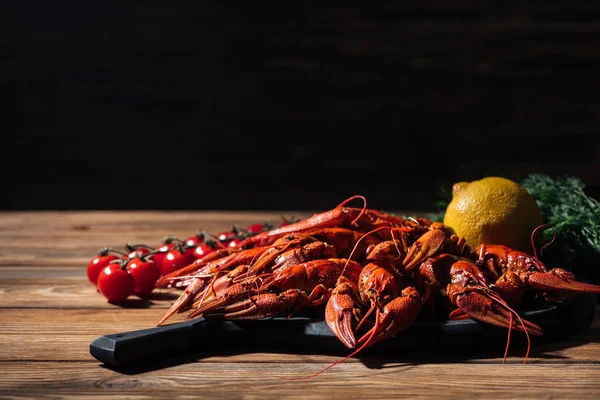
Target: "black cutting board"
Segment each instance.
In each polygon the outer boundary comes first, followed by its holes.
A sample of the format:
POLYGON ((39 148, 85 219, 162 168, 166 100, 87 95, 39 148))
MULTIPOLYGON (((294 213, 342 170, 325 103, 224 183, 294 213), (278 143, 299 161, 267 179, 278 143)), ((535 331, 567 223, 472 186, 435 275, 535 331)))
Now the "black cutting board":
MULTIPOLYGON (((347 354, 351 352, 334 335, 322 319, 302 318, 278 318, 244 321, 227 321, 198 319, 147 329, 104 335, 90 343, 90 354, 107 366, 117 366, 134 363, 155 354, 168 358, 170 354, 179 354, 182 349, 214 352, 220 349, 231 352, 232 348, 272 349, 280 351, 293 350, 311 351, 328 354, 347 354)), ((506 341, 508 331, 470 319, 454 321, 418 321, 405 331, 372 347, 384 352, 419 347, 427 350, 448 348, 457 349, 467 347, 472 348, 496 345, 506 341)), ((597 302, 597 294, 580 294, 572 299, 554 304, 547 304, 522 312, 522 317, 544 328, 546 339, 573 334, 589 328, 597 302)), ((514 333, 525 337, 522 333, 514 333)))

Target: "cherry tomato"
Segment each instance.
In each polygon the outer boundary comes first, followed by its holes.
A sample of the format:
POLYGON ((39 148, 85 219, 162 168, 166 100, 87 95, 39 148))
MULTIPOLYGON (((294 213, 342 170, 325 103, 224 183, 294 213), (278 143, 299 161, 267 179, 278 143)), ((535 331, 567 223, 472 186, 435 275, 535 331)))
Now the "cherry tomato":
POLYGON ((196 251, 196 247, 183 246, 183 252, 185 257, 192 262, 196 260, 195 251, 196 251))
POLYGON ((118 259, 118 257, 114 255, 107 255, 102 252, 97 256, 91 260, 87 267, 87 276, 90 282, 97 286, 98 277, 101 272, 110 262, 110 261, 118 259))
POLYGON ((156 281, 160 278, 160 271, 155 262, 137 257, 130 260, 127 264, 126 269, 133 278, 134 282, 133 294, 141 298, 147 297, 154 289, 156 281))
POLYGON ((228 244, 227 242, 227 246, 232 247, 237 247, 241 241, 239 238, 235 238, 231 240, 230 240, 228 244))
POLYGON ((155 250, 155 254, 152 255, 152 259, 161 270, 162 263, 166 255, 171 249, 175 248, 176 244, 174 243, 167 243, 169 244, 164 244, 160 246, 155 250))
POLYGON ((222 232, 217 235, 218 242, 223 246, 229 246, 231 241, 239 236, 237 232, 232 230, 233 231, 226 231, 222 232))
POLYGON ((134 249, 128 254, 128 258, 130 259, 137 258, 146 254, 150 253, 150 250, 147 248, 143 247, 139 247, 134 249))
POLYGON ((194 256, 194 259, 198 259, 213 251, 211 247, 206 244, 204 240, 204 236, 200 234, 198 234, 189 237, 184 241, 185 245, 185 250, 194 256))
POLYGON ((161 275, 165 275, 189 265, 194 262, 195 258, 193 254, 193 249, 191 253, 190 251, 183 250, 181 246, 176 246, 176 247, 167 252, 162 262, 159 266, 161 273, 161 275))
POLYGON ((121 263, 113 263, 105 267, 99 274, 97 287, 101 294, 110 302, 118 302, 126 300, 133 292, 134 286, 134 278, 122 267, 121 263))
POLYGON ((233 231, 224 231, 226 232, 222 232, 217 235, 218 240, 222 242, 227 242, 237 237, 237 233, 233 231))
POLYGON ((214 252, 216 250, 211 247, 205 243, 198 243, 200 244, 196 244, 193 248, 193 254, 195 259, 199 259, 210 253, 214 252))
POLYGON ((191 247, 197 244, 205 242, 204 241, 204 237, 201 235, 195 235, 187 238, 184 242, 186 245, 191 247))
POLYGON ((261 233, 264 229, 264 224, 251 224, 253 225, 249 225, 246 229, 248 233, 253 235, 256 234, 261 233))

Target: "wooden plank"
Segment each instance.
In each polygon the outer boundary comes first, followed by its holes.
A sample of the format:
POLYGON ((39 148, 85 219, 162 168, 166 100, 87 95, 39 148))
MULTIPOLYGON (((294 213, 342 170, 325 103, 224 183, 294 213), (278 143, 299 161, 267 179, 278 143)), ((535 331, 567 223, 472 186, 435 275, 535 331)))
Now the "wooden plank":
POLYGON ((62 363, 58 362, 23 362, 9 365, 13 368, 4 368, 0 378, 0 396, 26 396, 34 394, 36 398, 78 398, 112 396, 135 398, 164 398, 177 397, 212 398, 260 398, 317 399, 330 398, 334 392, 336 397, 350 398, 388 399, 406 395, 411 398, 488 398, 493 393, 493 398, 562 398, 595 399, 600 395, 599 369, 595 366, 567 365, 540 365, 482 366, 459 364, 435 364, 431 365, 389 364, 372 368, 359 363, 348 363, 337 367, 313 379, 289 380, 310 375, 328 364, 287 363, 242 363, 238 364, 210 363, 201 366, 195 363, 170 367, 156 371, 133 370, 120 373, 99 367, 93 362, 62 363))
POLYGON ((47 232, 54 232, 58 229, 77 231, 97 230, 101 232, 137 231, 143 229, 183 229, 190 230, 203 229, 205 224, 222 228, 230 228, 235 224, 255 223, 268 221, 273 222, 281 222, 281 216, 301 215, 305 217, 311 214, 306 211, 283 210, 274 212, 258 212, 185 211, 32 211, 16 212, 4 211, 0 212, 0 231, 26 232, 30 231, 47 232))
POLYGON ((281 216, 303 218, 310 216, 305 212, 197 212, 116 212, 99 211, 94 212, 0 212, 0 267, 33 266, 85 266, 104 246, 123 251, 127 243, 140 243, 152 246, 159 245, 165 236, 172 236, 184 239, 201 231, 205 231, 213 234, 232 229, 234 225, 245 226, 256 223, 266 223, 277 224, 281 222, 281 216))
POLYGON ((157 318, 160 318, 162 311, 153 309, 142 308, 138 309, 129 309, 112 306, 109 308, 96 310, 87 308, 62 310, 50 308, 14 309, 0 308, 0 335, 9 334, 15 334, 32 335, 39 334, 40 327, 44 327, 44 331, 54 334, 67 331, 73 335, 90 335, 111 333, 114 329, 127 330, 145 329, 153 326, 153 322, 157 322, 157 318))
MULTIPOLYGON (((31 276, 27 279, 7 279, 0 277, 0 307, 37 308, 41 307, 50 308, 110 308, 116 306, 109 304, 106 300, 87 279, 84 268, 74 272, 78 276, 67 278, 62 277, 52 278, 44 278, 31 276)), ((157 289, 148 299, 144 300, 131 296, 123 303, 122 307, 137 308, 151 308, 168 309, 170 305, 182 292, 176 289, 157 289)))

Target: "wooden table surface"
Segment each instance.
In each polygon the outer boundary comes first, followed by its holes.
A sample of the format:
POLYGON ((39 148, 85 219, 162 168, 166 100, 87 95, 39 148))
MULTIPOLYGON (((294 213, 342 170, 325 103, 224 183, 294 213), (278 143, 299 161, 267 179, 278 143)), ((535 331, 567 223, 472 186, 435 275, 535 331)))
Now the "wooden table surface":
POLYGON ((150 301, 132 300, 126 307, 109 304, 86 279, 86 265, 99 249, 106 246, 122 249, 126 242, 156 244, 166 235, 186 237, 200 230, 215 232, 229 229, 235 224, 277 222, 281 214, 291 216, 291 212, 133 212, 1 212, 0 218, 0 398, 36 397, 70 398, 121 396, 130 398, 215 397, 238 398, 393 398, 397 397, 420 398, 600 398, 600 313, 598 307, 590 330, 556 341, 545 342, 533 347, 527 364, 523 364, 524 348, 511 349, 507 364, 503 364, 504 347, 492 348, 484 353, 450 354, 425 348, 413 350, 406 354, 380 355, 351 359, 312 379, 302 380, 283 379, 309 375, 340 359, 337 355, 326 355, 304 352, 293 354, 247 351, 242 354, 209 349, 205 352, 123 369, 111 369, 90 356, 89 345, 94 339, 106 334, 153 327, 180 292, 173 290, 158 290, 150 301))

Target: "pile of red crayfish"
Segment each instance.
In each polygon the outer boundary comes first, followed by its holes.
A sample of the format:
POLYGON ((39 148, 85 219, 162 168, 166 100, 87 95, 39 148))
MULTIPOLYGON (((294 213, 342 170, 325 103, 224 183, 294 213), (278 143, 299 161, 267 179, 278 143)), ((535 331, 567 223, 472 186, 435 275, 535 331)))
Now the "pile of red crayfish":
MULTIPOLYGON (((173 314, 187 312, 189 320, 200 316, 206 319, 256 319, 295 315, 305 310, 323 310, 326 323, 343 344, 356 352, 395 335, 411 326, 425 310, 436 309, 446 319, 472 319, 503 328, 537 336, 543 335, 543 328, 519 316, 518 312, 532 296, 543 301, 563 300, 579 292, 600 293, 600 286, 578 282, 570 272, 560 268, 549 269, 538 258, 534 247, 532 255, 497 244, 483 244, 472 250, 444 224, 424 218, 406 218, 366 208, 366 200, 361 196, 353 196, 333 209, 302 220, 249 233, 244 238, 188 259, 183 265, 163 271, 155 280, 155 288, 178 288, 183 292, 157 323, 162 326, 173 314), (348 202, 362 198, 365 208, 347 207, 348 202)), ((191 244, 186 249, 192 251, 200 246, 191 244)), ((154 257, 165 255, 160 251, 153 251, 154 257)))
POLYGON ((539 260, 535 251, 533 256, 501 245, 483 244, 472 250, 447 225, 424 218, 405 218, 370 209, 347 207, 348 202, 363 196, 353 196, 335 208, 300 221, 250 236, 231 247, 213 252, 184 267, 163 276, 156 282, 156 287, 183 289, 182 293, 157 324, 162 325, 175 313, 188 312, 188 319, 202 316, 207 319, 257 319, 292 315, 308 308, 324 306, 324 319, 332 331, 344 345, 357 351, 397 334, 413 324, 424 309, 434 306, 452 320, 470 318, 489 324, 537 336, 544 335, 541 327, 520 317, 517 311, 532 294, 546 301, 562 300, 578 292, 600 293, 600 286, 578 282, 570 272, 560 268, 549 269, 539 260), (356 337, 361 328, 364 333, 356 337))

